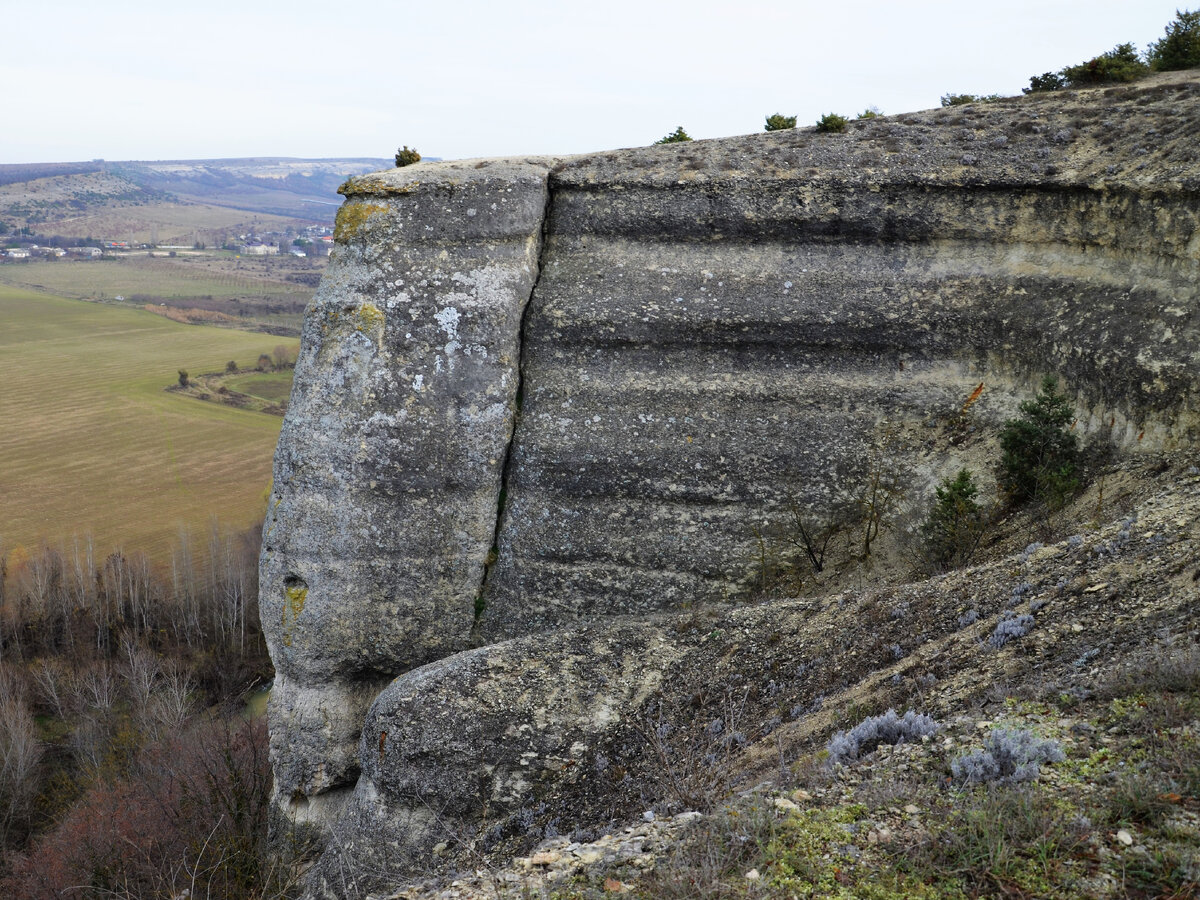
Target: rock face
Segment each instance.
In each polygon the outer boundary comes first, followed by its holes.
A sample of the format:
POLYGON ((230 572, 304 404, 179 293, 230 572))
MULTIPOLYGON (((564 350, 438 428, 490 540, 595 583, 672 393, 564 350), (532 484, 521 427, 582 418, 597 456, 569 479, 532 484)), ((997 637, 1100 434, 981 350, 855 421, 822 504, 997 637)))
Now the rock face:
POLYGON ((970 414, 981 434, 1005 419, 1046 372, 1059 375, 1078 408, 1080 433, 1121 452, 1193 446, 1200 432, 1196 400, 1200 379, 1200 158, 1194 146, 1200 83, 1179 75, 1125 88, 1037 97, 852 123, 845 136, 792 131, 569 158, 426 164, 351 180, 338 222, 337 253, 308 314, 293 396, 281 438, 262 560, 262 614, 278 676, 270 712, 278 812, 328 830, 359 783, 336 829, 343 852, 318 868, 330 893, 346 852, 369 868, 443 842, 436 819, 470 820, 480 796, 507 815, 595 753, 685 651, 671 626, 638 617, 752 595, 757 572, 755 534, 797 508, 816 521, 832 517, 882 471, 903 474, 914 497, 963 463, 960 454, 930 452, 929 427, 957 417, 979 383, 985 388, 970 414), (621 677, 597 683, 608 666, 621 677))
POLYGON ((358 776, 357 743, 367 705, 394 675, 468 647, 484 567, 495 538, 496 514, 507 447, 513 427, 521 317, 537 275, 546 192, 546 167, 511 162, 480 169, 442 166, 436 175, 405 170, 362 180, 337 219, 338 256, 307 313, 291 406, 283 428, 261 563, 261 611, 277 672, 271 715, 277 799, 290 816, 324 821, 358 776))

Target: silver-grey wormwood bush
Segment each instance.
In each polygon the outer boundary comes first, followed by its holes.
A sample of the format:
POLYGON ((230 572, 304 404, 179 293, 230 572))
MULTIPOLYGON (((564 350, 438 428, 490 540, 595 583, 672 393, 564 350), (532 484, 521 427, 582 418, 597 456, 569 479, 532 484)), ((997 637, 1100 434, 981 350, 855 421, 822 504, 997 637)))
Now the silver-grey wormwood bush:
POLYGON ((995 649, 999 649, 1011 641, 1025 636, 1034 626, 1035 620, 1032 615, 1025 614, 1017 616, 1007 610, 988 639, 988 644, 995 649))
POLYGON ((1012 784, 1033 780, 1039 773, 1041 764, 1062 761, 1065 757, 1060 745, 1054 740, 1041 738, 1029 730, 996 729, 985 739, 983 747, 955 759, 951 764, 953 777, 967 784, 984 783, 1012 784))
POLYGON ((883 744, 892 745, 919 740, 924 737, 934 735, 939 729, 939 724, 929 716, 909 710, 901 717, 891 708, 884 714, 866 718, 849 731, 838 731, 827 745, 831 764, 839 764, 854 760, 883 744))

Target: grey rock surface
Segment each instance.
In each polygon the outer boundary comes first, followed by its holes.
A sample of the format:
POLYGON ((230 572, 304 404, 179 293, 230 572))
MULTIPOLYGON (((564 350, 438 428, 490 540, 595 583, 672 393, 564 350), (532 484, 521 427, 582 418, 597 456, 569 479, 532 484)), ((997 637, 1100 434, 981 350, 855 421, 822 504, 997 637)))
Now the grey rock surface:
POLYGON ((261 612, 277 674, 270 710, 277 806, 300 820, 326 818, 358 776, 357 742, 367 704, 395 674, 468 647, 483 570, 493 542, 501 477, 514 420, 521 317, 535 279, 547 193, 545 164, 515 162, 502 164, 425 166, 354 179, 338 218, 335 257, 308 311, 291 401, 280 439, 261 563, 261 612))
MULTIPOLYGON (((519 761, 526 751, 574 769, 571 746, 628 740, 628 733, 593 727, 602 709, 640 710, 643 687, 716 662, 657 615, 755 595, 755 536, 795 508, 829 517, 881 466, 904 477, 917 497, 966 458, 931 439, 983 385, 970 420, 986 442, 1046 373, 1058 374, 1077 409, 1079 434, 1120 454, 1194 447, 1200 432, 1200 164, 1193 138, 1200 121, 1200 80, 1186 74, 1125 88, 1034 97, 852 123, 844 136, 807 129, 570 158, 426 164, 351 180, 337 229, 338 252, 307 315, 294 391, 276 459, 275 491, 264 537, 261 610, 278 676, 270 710, 277 812, 338 838, 318 872, 329 886, 346 858, 403 869, 410 850, 437 845, 438 816, 486 833, 473 803, 502 818, 543 793, 519 761), (597 687, 593 660, 619 660, 625 682, 597 687), (608 656, 605 627, 621 632, 608 656)), ((774 613, 746 614, 745 629, 769 628, 774 613)))
POLYGON ((401 676, 381 694, 367 717, 361 744, 363 774, 306 884, 310 898, 360 897, 421 875, 487 867, 559 834, 582 842, 651 811, 667 816, 726 798, 739 768, 756 784, 754 755, 763 778, 777 771, 783 749, 814 735, 828 736, 846 709, 914 708, 937 719, 995 684, 1034 670, 1039 683, 1094 690, 1095 676, 1077 665, 1082 653, 1100 645, 1111 669, 1159 636, 1195 629, 1193 573, 1200 564, 1200 477, 1183 475, 1185 461, 1177 460, 1170 479, 1184 484, 1146 497, 1137 509, 1137 539, 1157 534, 1153 562, 1129 549, 1121 561, 1099 552, 1125 524, 1115 521, 1080 542, 1063 541, 1023 560, 1022 554, 918 584, 661 615, 611 618, 534 635, 455 655, 401 676), (1029 634, 996 650, 983 642, 1006 614, 1016 584, 1027 585, 1020 611, 1037 610, 1029 634), (968 627, 958 622, 965 600, 977 605, 982 616, 968 627))

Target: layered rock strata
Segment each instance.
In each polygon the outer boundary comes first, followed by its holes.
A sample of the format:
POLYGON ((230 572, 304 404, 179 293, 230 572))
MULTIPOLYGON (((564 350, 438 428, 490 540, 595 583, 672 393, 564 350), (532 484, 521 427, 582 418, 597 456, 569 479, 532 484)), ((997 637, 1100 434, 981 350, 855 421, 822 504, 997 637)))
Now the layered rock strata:
MULTIPOLYGON (((351 180, 338 226, 338 249, 307 317, 294 391, 280 443, 262 564, 262 615, 279 676, 270 711, 278 811, 328 827, 364 766, 372 767, 345 819, 361 837, 376 823, 400 853, 404 833, 429 832, 429 812, 412 811, 412 754, 429 742, 411 729, 435 714, 474 735, 467 704, 436 702, 446 672, 471 669, 467 683, 515 700, 502 734, 592 678, 571 673, 594 653, 600 632, 571 628, 598 617, 635 616, 750 596, 755 574, 755 532, 793 506, 827 516, 879 465, 904 474, 914 497, 963 463, 954 453, 933 455, 922 429, 958 415, 978 384, 986 386, 970 416, 982 432, 1009 416, 1046 371, 1059 375, 1077 405, 1079 432, 1122 451, 1194 445, 1200 372, 1200 159, 1194 146, 1200 84, 1183 77, 1130 88, 1026 99, 853 123, 845 136, 799 131, 608 153, 586 158, 426 164, 351 180), (471 646, 514 640, 510 650, 551 675, 531 688, 480 651, 436 663, 471 646), (392 678, 430 662, 386 688, 358 745, 367 707, 392 678)), ((567 760, 600 714, 591 706, 529 752, 567 760)), ((509 762, 488 762, 482 796, 510 798, 509 762)), ((631 709, 644 668, 600 706, 631 709)))

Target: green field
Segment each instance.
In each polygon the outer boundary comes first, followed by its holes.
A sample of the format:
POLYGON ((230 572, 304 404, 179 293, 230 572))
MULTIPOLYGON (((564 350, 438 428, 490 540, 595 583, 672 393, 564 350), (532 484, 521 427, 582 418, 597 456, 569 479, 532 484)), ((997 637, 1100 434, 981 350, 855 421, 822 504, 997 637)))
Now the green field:
MULTIPOLYGON (((168 393, 163 389, 176 381, 179 368, 194 372, 221 371, 230 359, 247 369, 282 341, 277 337, 234 330, 181 325, 143 311, 65 299, 0 285, 0 528, 0 546, 7 548, 91 533, 99 551, 118 546, 164 559, 181 526, 203 532, 213 517, 230 526, 247 526, 261 514, 281 419, 168 393)), ((296 341, 283 340, 294 352, 296 341)))
POLYGON ((240 294, 269 297, 304 297, 311 294, 294 284, 240 275, 236 270, 214 270, 196 262, 143 256, 123 259, 38 261, 15 265, 0 266, 0 282, 15 287, 46 291, 67 297, 109 299, 121 295, 128 299, 136 295, 161 298, 228 297, 240 294))
POLYGON ((290 277, 316 278, 321 267, 288 259, 243 259, 225 254, 183 255, 176 258, 136 255, 100 260, 79 260, 67 259, 0 265, 0 283, 17 289, 44 292, 61 297, 114 301, 119 297, 130 307, 152 306, 172 319, 294 334, 299 332, 302 310, 313 294, 313 287, 286 280, 290 277))
POLYGON ((273 404, 278 404, 288 400, 292 382, 292 371, 255 374, 227 378, 223 382, 229 389, 261 399, 273 404))

